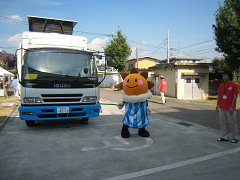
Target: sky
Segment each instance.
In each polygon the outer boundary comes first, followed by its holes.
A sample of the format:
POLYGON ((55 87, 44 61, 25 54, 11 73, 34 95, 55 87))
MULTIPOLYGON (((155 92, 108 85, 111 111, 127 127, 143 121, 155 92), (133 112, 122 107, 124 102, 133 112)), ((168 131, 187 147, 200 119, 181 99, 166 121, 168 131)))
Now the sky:
POLYGON ((51 18, 78 21, 73 30, 73 35, 88 37, 89 48, 99 51, 103 51, 103 46, 113 38, 110 35, 116 34, 119 27, 127 38, 127 41, 132 50, 132 54, 128 59, 139 57, 153 57, 161 60, 167 58, 167 33, 169 30, 169 57, 182 57, 205 58, 205 62, 211 62, 214 57, 222 57, 222 53, 215 52, 216 44, 214 37, 214 33, 212 26, 215 22, 215 13, 219 7, 218 2, 223 5, 224 0, 203 0, 199 1, 195 0, 134 0, 70 0, 66 1, 60 0, 0 0, 0 5, 1 9, 0 16, 0 49, 10 53, 14 53, 18 45, 21 41, 21 33, 29 30, 27 15, 34 16, 51 18))

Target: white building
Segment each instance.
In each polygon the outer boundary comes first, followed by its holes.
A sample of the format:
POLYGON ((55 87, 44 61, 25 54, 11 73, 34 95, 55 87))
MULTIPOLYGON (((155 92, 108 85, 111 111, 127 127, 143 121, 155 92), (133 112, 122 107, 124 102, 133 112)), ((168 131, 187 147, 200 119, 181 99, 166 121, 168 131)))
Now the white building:
POLYGON ((168 84, 167 89, 166 96, 173 97, 180 99, 208 99, 209 91, 208 93, 209 85, 209 69, 210 63, 204 63, 200 62, 205 58, 193 58, 175 57, 170 59, 168 64, 166 60, 160 61, 160 63, 155 66, 148 68, 154 71, 153 77, 154 75, 155 90, 154 94, 160 94, 157 92, 160 82, 160 76, 164 76, 168 84))

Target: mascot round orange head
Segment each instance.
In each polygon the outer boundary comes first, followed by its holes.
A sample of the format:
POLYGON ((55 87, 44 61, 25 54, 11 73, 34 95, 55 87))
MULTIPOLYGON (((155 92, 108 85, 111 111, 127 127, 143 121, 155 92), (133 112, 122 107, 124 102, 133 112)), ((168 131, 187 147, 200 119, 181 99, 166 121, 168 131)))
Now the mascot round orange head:
POLYGON ((144 71, 139 74, 137 69, 134 67, 130 70, 130 74, 129 74, 125 72, 121 73, 121 77, 122 77, 124 81, 119 84, 119 88, 124 90, 125 94, 131 96, 131 95, 135 95, 146 94, 148 91, 149 88, 150 90, 153 86, 154 88, 154 83, 150 81, 147 80, 148 76, 148 72, 146 71, 144 71))

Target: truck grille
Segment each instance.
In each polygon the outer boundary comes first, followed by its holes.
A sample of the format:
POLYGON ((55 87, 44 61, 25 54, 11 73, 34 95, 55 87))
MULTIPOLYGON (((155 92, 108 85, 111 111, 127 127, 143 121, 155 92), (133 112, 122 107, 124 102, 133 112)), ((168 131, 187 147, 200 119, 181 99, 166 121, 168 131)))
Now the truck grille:
POLYGON ((69 113, 67 114, 41 114, 36 116, 39 118, 43 118, 41 119, 48 118, 57 118, 72 117, 79 117, 79 118, 86 115, 86 113, 69 113))
POLYGON ((59 102, 57 103, 62 102, 80 102, 83 95, 84 94, 41 94, 43 102, 50 103, 59 102))

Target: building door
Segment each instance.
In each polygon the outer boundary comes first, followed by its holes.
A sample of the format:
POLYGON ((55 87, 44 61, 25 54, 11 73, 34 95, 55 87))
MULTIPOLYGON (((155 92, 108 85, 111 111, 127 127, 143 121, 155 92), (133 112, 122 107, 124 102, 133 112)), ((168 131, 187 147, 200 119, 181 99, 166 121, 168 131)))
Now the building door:
POLYGON ((184 81, 185 79, 184 86, 184 99, 202 99, 202 77, 198 76, 185 76, 184 81))
POLYGON ((155 78, 155 89, 154 87, 155 91, 154 89, 154 94, 158 94, 159 95, 160 94, 158 90, 158 93, 157 90, 160 84, 159 77, 157 75, 155 78))

